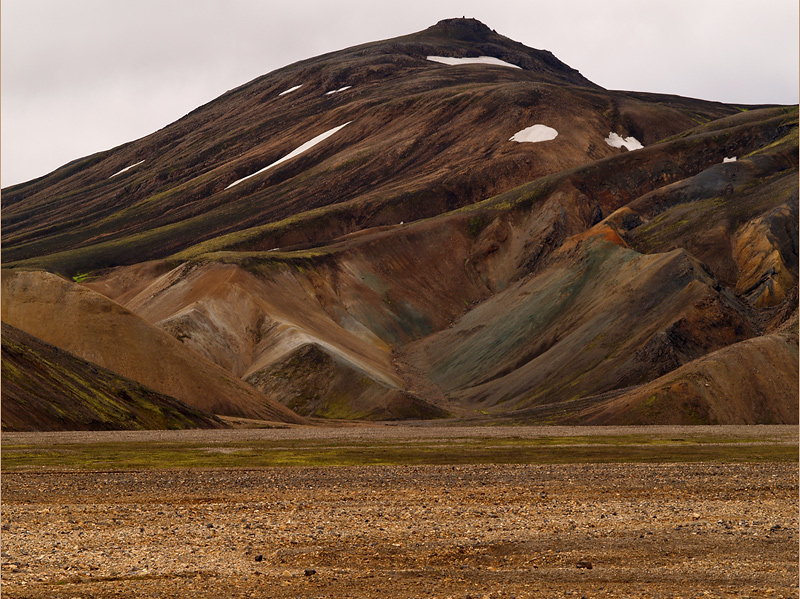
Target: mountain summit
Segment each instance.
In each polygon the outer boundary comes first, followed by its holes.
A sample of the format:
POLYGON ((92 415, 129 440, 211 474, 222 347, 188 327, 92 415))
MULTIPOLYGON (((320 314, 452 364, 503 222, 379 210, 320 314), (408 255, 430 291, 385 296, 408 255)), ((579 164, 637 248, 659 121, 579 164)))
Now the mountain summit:
POLYGON ((577 71, 559 60, 550 51, 533 49, 499 34, 478 20, 470 18, 456 18, 443 20, 412 37, 421 41, 433 41, 437 47, 452 49, 454 56, 475 57, 484 55, 501 59, 527 70, 537 72, 540 77, 546 76, 553 77, 558 81, 593 87, 599 87, 586 79, 577 71))
POLYGON ((474 43, 496 42, 500 40, 504 39, 486 25, 474 18, 453 18, 449 19, 444 19, 423 31, 422 35, 429 37, 439 37, 474 43))
MULTIPOLYGON (((147 137, 72 162, 44 177, 2 191, 3 322, 15 332, 8 359, 19 365, 25 355, 50 356, 50 345, 71 356, 58 363, 86 384, 86 372, 103 372, 102 394, 109 395, 109 372, 153 395, 151 401, 227 417, 303 422, 305 417, 344 419, 471 418, 580 423, 797 422, 797 107, 736 106, 675 96, 602 89, 550 54, 506 38, 475 19, 446 19, 425 30, 296 62, 244 84, 147 137)), ((42 374, 15 366, 15 386, 3 395, 3 413, 24 414, 26 405, 76 405, 69 386, 48 382, 61 396, 43 400, 25 380, 42 374)), ((80 426, 40 412, 35 426, 80 426)), ((86 416, 81 426, 109 428, 86 416)))

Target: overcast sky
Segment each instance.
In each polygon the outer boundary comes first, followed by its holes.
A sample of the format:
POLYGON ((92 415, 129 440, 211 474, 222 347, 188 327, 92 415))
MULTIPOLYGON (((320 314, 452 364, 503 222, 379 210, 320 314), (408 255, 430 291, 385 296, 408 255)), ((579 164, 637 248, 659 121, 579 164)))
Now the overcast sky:
POLYGON ((1 0, 1 181, 3 187, 44 175, 71 160, 145 136, 231 89, 277 68, 329 51, 419 31, 446 17, 475 17, 500 33, 534 48, 546 49, 596 83, 606 88, 670 93, 724 102, 797 104, 798 100, 798 0, 404 0, 388 3, 365 0, 1 0))

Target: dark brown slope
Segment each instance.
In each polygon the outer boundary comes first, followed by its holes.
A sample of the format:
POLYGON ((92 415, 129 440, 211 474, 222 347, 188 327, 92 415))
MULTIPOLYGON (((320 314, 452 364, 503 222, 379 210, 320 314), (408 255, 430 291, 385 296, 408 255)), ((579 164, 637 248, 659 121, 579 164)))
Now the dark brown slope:
POLYGON ((245 378, 247 382, 282 402, 299 414, 311 417, 356 420, 389 420, 443 418, 451 414, 401 389, 391 387, 371 377, 369 373, 346 361, 339 355, 316 344, 307 344, 293 351, 282 359, 254 371, 245 378))
POLYGON ((173 398, 157 392, 41 341, 3 322, 2 327, 2 431, 108 430, 172 429, 187 428, 222 428, 227 426, 216 417, 185 405, 173 398))
POLYGON ((360 229, 429 217, 488 198, 535 178, 624 152, 602 141, 612 131, 624 136, 635 133, 647 145, 704 121, 737 112, 734 107, 688 99, 651 97, 645 99, 596 87, 547 52, 526 48, 470 20, 456 19, 410 36, 361 46, 301 62, 279 70, 232 91, 148 137, 70 164, 39 180, 3 191, 3 259, 6 265, 22 260, 71 276, 101 267, 165 257, 199 241, 257 226, 273 227, 256 242, 245 240, 247 250, 318 244, 360 229), (349 122, 347 126, 304 154, 229 189, 228 185, 267 166, 323 132, 349 122), (426 55, 473 56, 485 53, 519 65, 521 69, 489 65, 448 66, 426 60, 426 55), (508 140, 515 133, 538 122, 556 128, 560 135, 549 144, 520 144, 508 140), (280 93, 297 85, 303 86, 285 96, 280 93), (331 96, 325 92, 352 86, 331 96), (112 175, 144 160, 130 171, 112 175))

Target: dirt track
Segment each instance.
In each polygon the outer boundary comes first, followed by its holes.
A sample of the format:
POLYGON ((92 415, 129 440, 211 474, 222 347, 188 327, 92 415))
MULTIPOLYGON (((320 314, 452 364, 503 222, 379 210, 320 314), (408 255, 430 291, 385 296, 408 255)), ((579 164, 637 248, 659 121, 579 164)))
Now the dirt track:
POLYGON ((540 597, 797 597, 798 555, 797 464, 758 464, 406 466, 107 472, 20 472, 3 474, 3 595, 10 598, 171 597, 540 597))

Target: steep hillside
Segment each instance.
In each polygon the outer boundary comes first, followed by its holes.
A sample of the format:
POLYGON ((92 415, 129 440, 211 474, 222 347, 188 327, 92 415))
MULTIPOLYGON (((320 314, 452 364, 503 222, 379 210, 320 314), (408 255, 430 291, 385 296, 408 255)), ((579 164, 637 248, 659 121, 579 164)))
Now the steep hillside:
POLYGON ((406 37, 368 44, 296 63, 237 88, 148 137, 73 163, 38 180, 3 191, 3 322, 154 389, 211 413, 299 422, 303 416, 344 419, 464 418, 577 423, 797 422, 797 338, 798 230, 798 107, 744 107, 656 94, 604 90, 545 51, 527 48, 470 19, 451 19, 406 37), (766 379, 761 366, 775 363, 766 379))
POLYGON ((193 407, 214 414, 290 422, 303 422, 294 413, 264 396, 234 376, 186 348, 177 340, 116 303, 86 288, 49 273, 33 271, 4 271, 2 279, 2 321, 52 345, 148 387, 156 392, 173 397, 193 407))
POLYGON ((575 421, 587 424, 659 424, 737 424, 743 422, 761 424, 796 422, 800 392, 797 373, 798 355, 797 322, 792 331, 758 337, 725 347, 657 379, 604 401, 599 401, 562 421, 575 421))
POLYGON ((90 430, 208 428, 222 428, 226 425, 215 417, 192 408, 172 398, 149 389, 43 342, 3 322, 2 329, 2 431, 29 430, 51 431, 60 430, 90 430))

